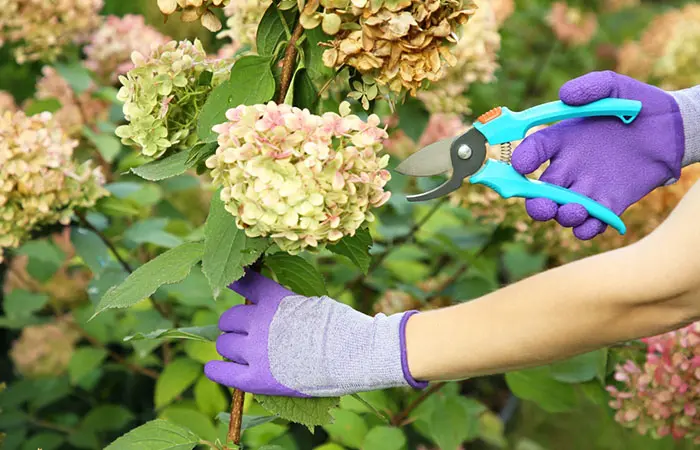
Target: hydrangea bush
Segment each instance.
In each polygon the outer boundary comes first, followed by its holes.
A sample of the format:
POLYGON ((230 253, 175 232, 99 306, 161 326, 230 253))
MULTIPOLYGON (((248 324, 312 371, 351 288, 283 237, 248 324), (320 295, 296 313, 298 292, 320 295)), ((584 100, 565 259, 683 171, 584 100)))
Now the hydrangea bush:
POLYGON ((367 314, 434 309, 468 301, 551 266, 639 240, 657 226, 700 175, 699 169, 687 167, 678 183, 656 191, 625 212, 626 236, 609 231, 590 242, 578 241, 567 228, 530 220, 521 199, 505 200, 484 186, 464 186, 441 201, 409 204, 404 195, 432 189, 443 178, 413 179, 392 171, 400 161, 423 146, 465 131, 480 113, 501 105, 517 110, 555 99, 562 82, 593 69, 628 68, 644 80, 677 89, 692 84, 695 5, 623 0, 578 1, 450 0, 112 0, 0 1, 0 271, 2 282, 0 325, 6 347, 0 391, 0 436, 2 449, 115 449, 173 448, 323 450, 443 449, 487 448, 525 450, 588 448, 596 435, 606 450, 694 448, 697 435, 696 327, 578 356, 542 367, 458 382, 436 383, 423 393, 398 388, 339 398, 291 399, 252 395, 215 384, 203 376, 203 363, 216 358, 217 319, 224 310, 247 301, 226 288, 247 270, 259 271, 307 297, 329 295, 367 314))

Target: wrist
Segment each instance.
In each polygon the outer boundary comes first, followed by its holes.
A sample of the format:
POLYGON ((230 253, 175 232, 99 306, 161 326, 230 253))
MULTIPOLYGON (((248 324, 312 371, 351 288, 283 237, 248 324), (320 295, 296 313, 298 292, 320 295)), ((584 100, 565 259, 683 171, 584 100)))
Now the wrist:
POLYGON ((696 86, 691 88, 669 92, 678 105, 683 125, 683 136, 684 140, 682 147, 684 152, 681 164, 681 168, 700 161, 700 86, 696 86))
POLYGON ((408 358, 407 331, 409 321, 417 315, 419 311, 412 310, 404 313, 400 323, 400 328, 399 332, 400 336, 401 360, 402 369, 406 382, 412 387, 418 389, 422 389, 426 387, 428 383, 427 381, 418 381, 418 379, 423 379, 421 375, 420 366, 416 372, 415 362, 414 363, 414 367, 412 368, 408 358))

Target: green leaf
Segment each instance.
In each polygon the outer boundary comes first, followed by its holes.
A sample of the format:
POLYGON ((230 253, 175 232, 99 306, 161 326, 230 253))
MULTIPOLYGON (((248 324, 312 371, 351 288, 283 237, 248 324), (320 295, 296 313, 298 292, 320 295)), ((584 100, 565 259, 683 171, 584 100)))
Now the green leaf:
POLYGON ((209 417, 215 417, 218 413, 226 408, 228 401, 221 385, 210 380, 203 375, 196 383, 194 389, 194 394, 195 402, 199 410, 206 414, 209 417))
POLYGON ((440 407, 434 410, 429 420, 431 436, 440 449, 445 450, 456 450, 465 440, 472 440, 478 437, 478 414, 472 414, 480 410, 468 403, 469 399, 463 397, 451 396, 446 398, 440 407))
POLYGON ((142 244, 146 243, 168 248, 174 248, 183 243, 182 239, 164 230, 168 223, 168 219, 164 218, 153 218, 140 221, 128 228, 124 234, 125 238, 135 244, 142 244))
POLYGON ((198 135, 201 141, 208 142, 216 140, 217 134, 212 130, 212 126, 226 122, 225 114, 228 109, 241 105, 251 105, 264 103, 272 99, 275 93, 275 80, 270 67, 272 58, 254 55, 248 55, 241 58, 234 64, 229 80, 216 87, 211 93, 200 113, 198 123, 198 135))
POLYGON ((97 204, 97 209, 104 214, 111 217, 119 218, 136 216, 141 212, 138 205, 134 200, 118 198, 110 196, 100 199, 97 204))
POLYGON ((323 428, 327 431, 333 441, 337 442, 349 448, 360 449, 368 432, 368 427, 362 417, 354 412, 338 409, 332 414, 333 418, 333 423, 325 425, 323 428))
POLYGON ((307 71, 304 67, 299 66, 295 72, 290 83, 290 87, 285 98, 285 103, 304 109, 305 108, 314 111, 319 99, 317 90, 307 71))
POLYGON ((547 257, 545 254, 536 254, 528 252, 522 245, 510 245, 507 249, 503 256, 503 262, 511 282, 514 282, 542 271, 545 266, 547 257))
POLYGON ((104 450, 187 450, 194 448, 201 439, 189 430, 166 420, 156 419, 130 431, 113 442, 104 450))
POLYGON ((323 279, 320 273, 308 262, 299 256, 279 252, 265 257, 265 264, 276 276, 280 284, 286 285, 289 289, 298 294, 306 296, 318 296, 327 295, 327 290, 323 279))
POLYGON ((274 2, 272 2, 263 15, 257 27, 256 44, 257 53, 262 56, 272 56, 280 43, 284 41, 286 37, 286 29, 292 29, 294 24, 294 14, 288 11, 282 12, 278 10, 274 2), (282 22, 281 13, 286 21, 286 27, 282 22))
POLYGON ((406 437, 401 429, 387 426, 379 426, 371 429, 367 435, 363 444, 362 450, 401 450, 405 448, 407 443, 406 437))
POLYGON ((399 117, 399 128, 410 138, 415 142, 419 141, 429 121, 430 115, 421 101, 412 97, 408 97, 404 103, 397 105, 397 110, 399 117))
POLYGON ((76 94, 80 94, 90 88, 92 81, 90 73, 78 60, 67 64, 59 63, 54 64, 54 67, 61 77, 65 79, 76 94))
POLYGON ((40 310, 45 306, 49 299, 48 295, 40 293, 34 293, 20 289, 14 289, 9 294, 5 295, 4 304, 5 313, 9 319, 17 319, 23 317, 27 317, 40 310))
POLYGON ((72 356, 68 367, 68 371, 71 383, 74 385, 80 382, 85 377, 100 366, 107 356, 107 351, 103 349, 91 347, 81 347, 76 350, 72 356))
POLYGON ((83 429, 90 430, 96 432, 115 430, 120 430, 135 418, 132 412, 120 405, 112 404, 102 404, 89 411, 89 412, 84 418, 80 426, 83 429))
POLYGON ((248 238, 243 230, 239 229, 235 223, 235 219, 226 209, 217 192, 211 201, 209 214, 205 224, 205 247, 202 265, 203 271, 209 281, 214 297, 218 298, 222 289, 243 276, 245 266, 252 264, 268 246, 268 240, 248 238))
POLYGON ((28 116, 32 116, 39 113, 44 112, 49 112, 53 113, 61 109, 62 105, 58 99, 54 98, 47 98, 45 99, 32 99, 29 103, 25 110, 25 114, 28 116))
POLYGON ((172 405, 163 410, 159 418, 165 419, 177 425, 185 427, 204 439, 212 441, 216 440, 217 435, 217 431, 212 422, 208 417, 201 412, 194 409, 179 405, 172 405))
POLYGON ((184 352, 193 360, 205 364, 210 361, 215 360, 221 360, 223 359, 216 349, 216 343, 211 341, 203 342, 199 340, 188 340, 184 342, 184 352))
POLYGON ((479 417, 479 435, 480 439, 495 447, 504 449, 508 447, 508 442, 504 435, 504 423, 498 415, 490 411, 487 411, 479 417))
POLYGON ((351 260, 364 274, 367 274, 371 260, 371 256, 368 251, 372 245, 372 238, 368 229, 362 228, 357 230, 354 236, 346 236, 336 243, 327 247, 331 251, 337 254, 345 256, 351 260))
POLYGON ((107 265, 110 259, 109 249, 95 233, 84 228, 74 226, 71 230, 71 242, 75 249, 77 254, 94 274, 100 274, 107 265))
POLYGON ((215 341, 221 333, 217 325, 213 325, 198 327, 187 327, 175 329, 161 329, 146 333, 138 333, 128 336, 123 339, 125 342, 132 341, 146 340, 165 339, 181 339, 208 342, 215 341))
POLYGON ((199 142, 196 144, 189 150, 187 159, 185 163, 186 168, 195 167, 204 164, 207 159, 216 152, 218 145, 217 141, 211 141, 209 142, 199 142))
POLYGON ((552 378, 558 381, 566 383, 580 383, 592 380, 602 371, 604 373, 607 360, 607 350, 599 350, 575 356, 575 357, 559 362, 550 365, 550 371, 552 378))
POLYGON ((54 432, 41 432, 24 441, 22 446, 22 450, 35 450, 39 449, 44 450, 55 450, 60 448, 63 444, 65 440, 64 436, 62 434, 54 432))
POLYGON ((187 168, 186 164, 189 154, 185 151, 181 151, 168 156, 131 169, 132 172, 142 178, 151 181, 158 181, 179 175, 185 172, 187 168))
POLYGON ((522 399, 531 401, 535 403, 545 410, 552 413, 569 411, 575 408, 576 402, 574 387, 568 384, 562 383, 551 378, 549 374, 549 369, 545 367, 507 373, 505 376, 507 384, 513 393, 522 399))
POLYGON ((167 405, 193 384, 197 378, 201 375, 202 371, 201 365, 187 358, 179 358, 166 365, 160 376, 156 381, 154 402, 157 410, 167 405))
POLYGON ((27 242, 18 249, 17 253, 21 255, 25 255, 29 258, 27 266, 28 273, 39 282, 44 283, 48 281, 57 271, 61 267, 65 260, 65 255, 61 249, 51 242, 47 240, 37 240, 27 242))
POLYGON ((270 413, 278 416, 283 419, 302 424, 307 426, 311 431, 315 425, 325 425, 331 423, 332 418, 330 414, 330 410, 338 406, 340 398, 336 397, 325 397, 305 398, 283 397, 275 396, 255 395, 256 400, 270 413))
POLYGON ((84 136, 95 146, 100 154, 107 162, 111 163, 116 159, 122 148, 120 140, 114 134, 98 133, 93 132, 89 127, 85 126, 82 131, 84 136))
POLYGON ((344 450, 346 449, 342 446, 338 444, 331 442, 318 446, 313 448, 313 450, 344 450))
POLYGON ((96 310, 95 315, 107 309, 114 308, 125 308, 133 305, 150 296, 162 285, 176 283, 182 280, 189 274, 191 267, 201 259, 204 247, 203 243, 186 243, 160 255, 137 269, 120 285, 112 288, 103 296, 96 310))
POLYGON ((323 83, 327 79, 334 76, 334 70, 324 65, 322 55, 327 48, 318 44, 333 40, 333 37, 324 33, 320 26, 310 30, 305 30, 305 34, 306 38, 303 44, 304 54, 304 65, 307 69, 311 78, 318 83, 323 83))

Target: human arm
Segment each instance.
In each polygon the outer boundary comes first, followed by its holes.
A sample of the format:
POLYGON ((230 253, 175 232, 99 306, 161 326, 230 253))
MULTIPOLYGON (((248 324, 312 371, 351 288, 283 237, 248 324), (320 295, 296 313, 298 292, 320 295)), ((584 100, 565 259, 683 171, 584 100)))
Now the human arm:
POLYGON ((436 380, 455 379, 508 371, 545 364, 624 341, 663 333, 700 319, 700 235, 697 231, 697 218, 700 214, 700 183, 697 183, 686 195, 667 220, 648 236, 635 244, 580 260, 536 275, 469 302, 446 308, 422 313, 411 318, 406 329, 409 371, 418 379, 436 380))
POLYGON ((637 243, 541 273, 470 302, 434 311, 370 317, 330 298, 308 298, 294 294, 273 281, 258 274, 251 273, 231 287, 253 301, 254 305, 239 305, 223 314, 219 327, 226 333, 217 340, 217 351, 232 362, 214 361, 204 366, 207 376, 217 382, 253 393, 292 396, 317 396, 338 395, 397 386, 425 387, 424 381, 464 378, 544 364, 622 341, 656 334, 676 328, 700 318, 700 240, 696 220, 700 212, 700 187, 700 183, 691 190, 667 220, 651 234, 637 243))

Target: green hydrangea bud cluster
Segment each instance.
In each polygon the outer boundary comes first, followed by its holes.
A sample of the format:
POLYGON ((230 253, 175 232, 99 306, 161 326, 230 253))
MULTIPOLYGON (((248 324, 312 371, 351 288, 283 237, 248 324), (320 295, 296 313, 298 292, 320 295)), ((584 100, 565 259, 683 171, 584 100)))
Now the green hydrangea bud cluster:
POLYGON ((0 118, 0 261, 2 261, 3 249, 17 247, 36 229, 42 226, 58 223, 68 224, 75 209, 93 206, 97 199, 108 194, 102 186, 104 181, 100 168, 92 168, 90 160, 80 165, 72 160, 73 152, 78 143, 68 137, 56 122, 51 114, 47 112, 28 117, 21 111, 6 111, 0 118))
POLYGON ((223 187, 220 196, 227 210, 236 217, 237 224, 249 237, 268 236, 282 249, 293 255, 307 248, 320 248, 327 242, 337 241, 344 236, 352 236, 362 224, 375 220, 370 209, 386 203, 391 194, 383 190, 391 175, 386 169, 390 155, 378 156, 387 132, 379 126, 379 118, 372 114, 366 123, 343 107, 344 116, 329 112, 319 116, 292 106, 271 102, 266 105, 240 106, 226 111, 227 122, 213 127, 219 136, 217 152, 206 161, 215 185, 223 187))
POLYGON ((135 51, 132 55, 134 66, 125 76, 118 77, 122 85, 117 98, 124 103, 123 111, 129 124, 118 127, 116 133, 124 144, 137 146, 144 155, 154 158, 159 158, 171 149, 175 151, 192 146, 197 141, 196 130, 198 115, 212 88, 226 80, 229 75, 231 63, 229 60, 209 59, 199 40, 192 42, 185 40, 180 42, 172 41, 157 47, 147 57, 135 51), (212 74, 211 82, 202 82, 208 71, 212 74))

